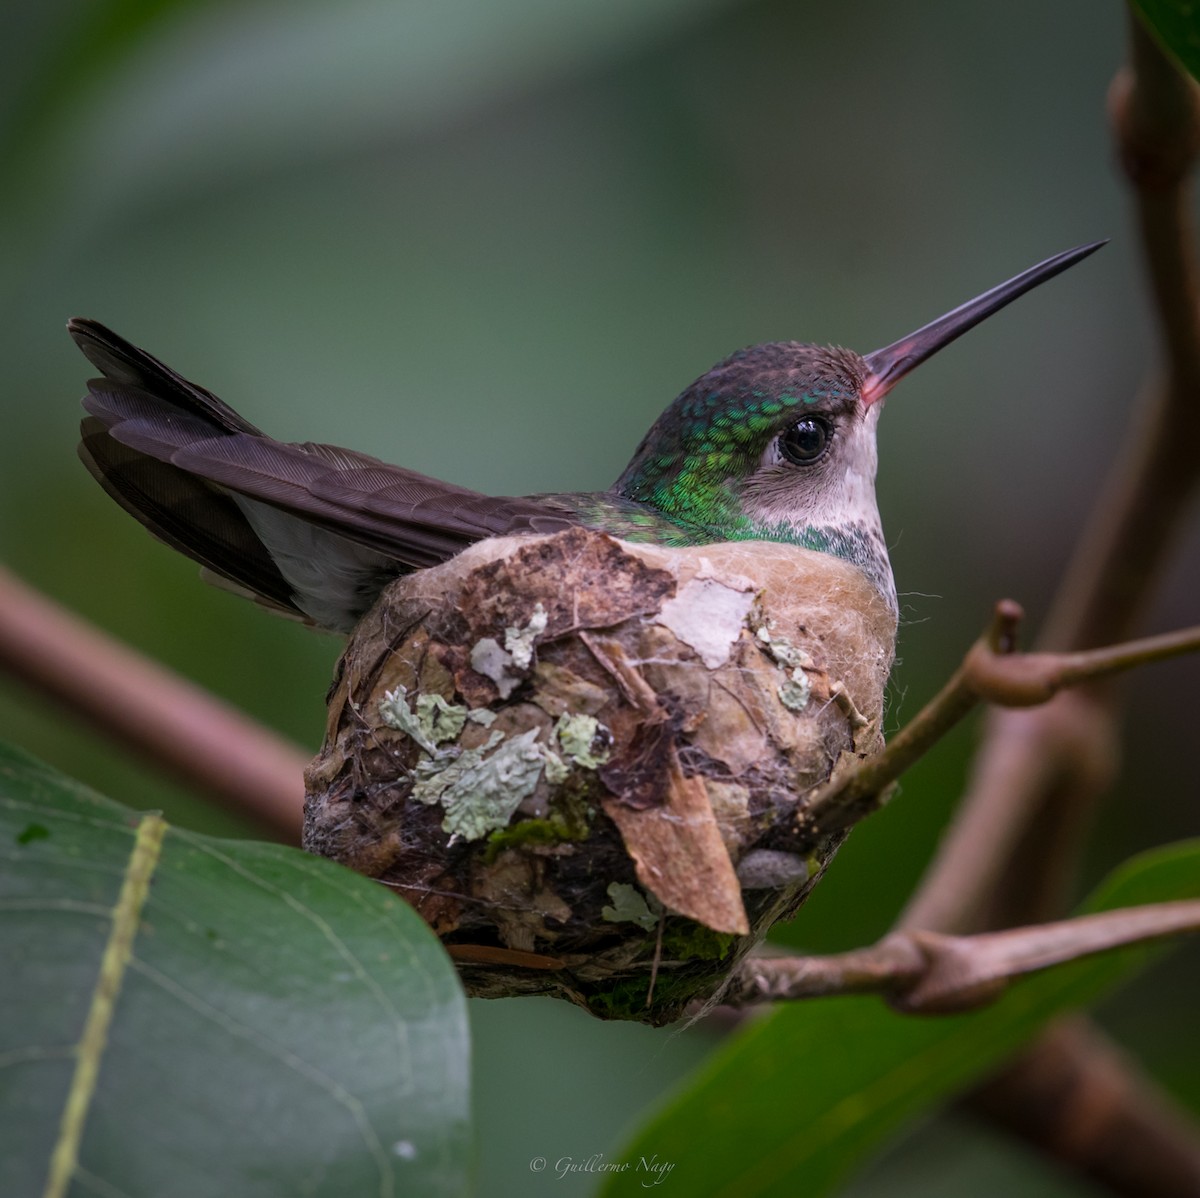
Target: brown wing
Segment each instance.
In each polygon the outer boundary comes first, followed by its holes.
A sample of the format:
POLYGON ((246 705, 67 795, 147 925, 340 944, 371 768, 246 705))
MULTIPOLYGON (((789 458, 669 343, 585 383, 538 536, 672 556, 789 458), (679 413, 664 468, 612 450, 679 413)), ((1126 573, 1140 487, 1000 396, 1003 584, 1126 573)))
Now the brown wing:
POLYGON ((578 522, 571 513, 535 500, 490 497, 387 464, 367 455, 323 444, 286 444, 270 439, 217 398, 94 321, 74 319, 67 325, 72 337, 105 377, 89 381, 79 456, 109 494, 159 538, 189 556, 228 584, 251 592, 264 603, 326 627, 345 631, 360 617, 389 578, 402 571, 438 564, 481 538, 521 531, 552 531, 578 522))

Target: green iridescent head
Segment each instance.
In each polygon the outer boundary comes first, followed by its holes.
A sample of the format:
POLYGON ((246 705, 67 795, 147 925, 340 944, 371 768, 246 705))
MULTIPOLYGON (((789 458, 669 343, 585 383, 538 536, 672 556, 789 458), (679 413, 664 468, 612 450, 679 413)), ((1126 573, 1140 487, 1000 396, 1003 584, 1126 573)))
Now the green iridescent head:
POLYGON ((848 350, 780 341, 743 349, 719 363, 684 391, 650 429, 614 489, 626 498, 653 507, 673 521, 711 540, 763 539, 789 541, 849 558, 869 572, 887 594, 893 589, 875 499, 877 405, 863 397, 871 372, 864 358, 848 350))
POLYGON ((868 416, 861 389, 869 371, 863 358, 849 351, 780 341, 739 350, 700 377, 676 399, 648 431, 615 487, 622 496, 649 504, 681 522, 701 526, 724 522, 742 509, 748 484, 755 493, 777 493, 781 487, 802 490, 807 508, 833 485, 846 456, 846 444, 868 416))
POLYGON ((660 513, 692 541, 755 539, 788 541, 840 556, 861 567, 895 604, 894 589, 875 498, 876 428, 883 397, 914 367, 1001 307, 1100 248, 1102 241, 1054 256, 895 342, 864 357, 847 350, 792 342, 767 343, 740 350, 713 367, 682 393, 651 428, 613 489, 619 496, 660 513))

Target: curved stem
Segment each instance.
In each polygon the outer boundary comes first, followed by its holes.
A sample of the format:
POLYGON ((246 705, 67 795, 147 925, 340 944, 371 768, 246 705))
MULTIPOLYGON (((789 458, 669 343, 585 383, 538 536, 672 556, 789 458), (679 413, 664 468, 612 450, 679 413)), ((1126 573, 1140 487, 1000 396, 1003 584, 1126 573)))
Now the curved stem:
MULTIPOLYGON (((1039 643, 1073 652, 1126 637, 1151 594, 1200 478, 1200 311, 1188 177, 1200 148, 1200 104, 1194 84, 1176 69, 1137 19, 1132 19, 1130 65, 1118 74, 1110 95, 1110 110, 1120 156, 1135 194, 1145 257, 1166 362, 1163 381, 1146 389, 1132 421, 1132 438, 1141 448, 1120 461, 1090 519, 1057 596, 1039 643)), ((1053 915, 1075 867, 1081 830, 1115 770, 1113 697, 1097 686, 1059 697, 1036 712, 999 712, 991 717, 970 784, 950 830, 898 926, 965 930, 967 914, 990 909, 989 926, 1040 920, 1053 915), (1013 759, 1035 750, 1046 760, 1016 765, 1013 759), (1020 870, 1009 868, 1012 852, 1020 853, 1020 870), (1003 840, 992 839, 999 823, 1007 829, 1003 840)))
POLYGON ((303 771, 309 757, 302 750, 183 679, 95 629, 0 568, 0 666, 93 724, 103 733, 266 826, 283 839, 298 843, 302 824, 303 771))
MULTIPOLYGON (((1074 651, 1126 638, 1148 600, 1200 478, 1200 338, 1196 260, 1188 178, 1200 146, 1200 106, 1194 84, 1177 70, 1136 18, 1131 18, 1130 64, 1117 75, 1109 98, 1119 155, 1135 196, 1143 249, 1165 360, 1163 378, 1144 388, 1133 416, 1133 452, 1116 467, 1082 535, 1041 636, 1041 645, 1074 651)), ((964 930, 1036 919, 1061 908, 1089 816, 1116 770, 1112 693, 1093 687, 1061 695, 1040 709, 994 713, 961 809, 897 927, 964 930)), ((977 1090, 968 1106, 1054 1154, 1111 1192, 1143 1198, 1178 1198, 1200 1192, 1200 1150, 1195 1125, 1089 1025, 1059 1023, 977 1090)))
MULTIPOLYGON (((1019 654, 1012 652, 1021 611, 1017 604, 1007 600, 998 602, 991 626, 967 653, 960 667, 932 700, 876 754, 815 789, 802 803, 800 818, 827 833, 851 825, 884 800, 887 787, 914 764, 981 701, 1017 708, 1048 704, 1063 688, 1080 686, 1149 663, 1200 650, 1200 626, 1104 648, 1060 654, 1050 653, 1019 654)), ((1055 762, 1054 744, 1035 761, 1025 763, 1040 772, 1055 762)), ((1055 730, 1065 704, 1046 724, 1055 730)), ((989 837, 984 843, 995 854, 997 841, 989 837)), ((1094 700, 1085 699, 1082 710, 1090 710, 1094 700)), ((1035 774, 1027 774, 1030 786, 1035 774)), ((1008 821, 1019 828, 1021 821, 1008 821)))
POLYGON ((741 1004, 865 993, 880 993, 899 1011, 926 1014, 945 1014, 971 1009, 993 1002, 1013 979, 1057 965, 1127 945, 1145 943, 1200 930, 1200 900, 1180 900, 1104 911, 1055 922, 960 937, 926 932, 894 932, 869 948, 823 957, 752 956, 743 962, 724 1002, 741 1004))

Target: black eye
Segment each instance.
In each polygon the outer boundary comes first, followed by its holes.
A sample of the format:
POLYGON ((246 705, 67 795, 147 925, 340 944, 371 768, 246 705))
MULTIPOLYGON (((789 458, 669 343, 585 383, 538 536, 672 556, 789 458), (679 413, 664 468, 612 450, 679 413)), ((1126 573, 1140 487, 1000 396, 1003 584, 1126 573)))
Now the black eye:
POLYGON ((808 465, 819 459, 825 452, 828 446, 831 434, 831 427, 826 420, 816 417, 808 417, 798 421, 782 434, 779 439, 780 450, 789 461, 799 465, 808 465))

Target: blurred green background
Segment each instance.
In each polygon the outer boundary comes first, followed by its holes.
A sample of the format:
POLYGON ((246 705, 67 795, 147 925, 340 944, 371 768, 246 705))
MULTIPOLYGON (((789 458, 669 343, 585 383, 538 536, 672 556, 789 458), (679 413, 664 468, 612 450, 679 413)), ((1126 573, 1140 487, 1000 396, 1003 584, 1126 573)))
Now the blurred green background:
MULTIPOLYGON (((802 5, 790 0, 352 0, 342 4, 183 0, 16 0, 0 50, 0 335, 5 364, 0 452, 0 559, 51 595, 312 749, 323 727, 322 698, 339 646, 199 583, 194 566, 153 541, 100 492, 73 456, 85 365, 62 331, 71 314, 98 318, 217 392, 278 438, 339 442, 481 490, 508 493, 607 486, 664 403, 721 355, 750 342, 790 337, 874 349, 1056 250, 1107 235, 1111 246, 933 360, 893 395, 881 429, 880 499, 905 613, 889 718, 895 727, 948 675, 998 596, 1019 598, 1036 622, 1106 467, 1125 451, 1126 410, 1154 356, 1132 226, 1104 124, 1105 89, 1123 55, 1124 13, 1114 1, 802 5)), ((714 1033, 607 1026, 549 999, 474 1005, 481 1194, 587 1193, 593 1178, 531 1175, 529 1159, 616 1153, 624 1129, 710 1049, 714 1033)), ((921 872, 958 793, 976 730, 965 728, 907 780, 902 798, 857 831, 789 939, 816 951, 850 947, 882 933, 921 872)), ((1120 789, 1100 820, 1082 885, 1138 848, 1196 832, 1197 783, 1179 746, 1193 736, 1200 670, 1194 661, 1148 669, 1129 683, 1128 755, 1120 789)), ((853 1195, 1077 1195, 1085 1190, 957 1115, 921 1127, 853 1184, 853 1195)), ((11 683, 1 682, 0 734, 125 802, 210 832, 254 831, 151 773, 11 683)), ((1106 1005, 1102 1020, 1189 1104, 1200 1104, 1195 952, 1180 954, 1106 1005)), ((1195 623, 1200 551, 1193 529, 1159 595, 1150 627, 1195 623)))

